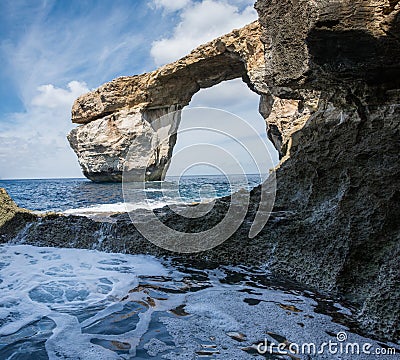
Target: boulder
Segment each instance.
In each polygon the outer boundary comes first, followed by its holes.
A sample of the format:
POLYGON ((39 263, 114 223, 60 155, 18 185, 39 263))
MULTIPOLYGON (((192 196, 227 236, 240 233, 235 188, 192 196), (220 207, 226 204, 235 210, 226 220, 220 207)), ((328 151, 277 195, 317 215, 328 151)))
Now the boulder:
POLYGON ((37 216, 28 210, 24 209, 18 207, 8 194, 4 188, 0 188, 0 242, 4 242, 13 238, 22 230, 26 227, 26 225, 37 219, 37 216))

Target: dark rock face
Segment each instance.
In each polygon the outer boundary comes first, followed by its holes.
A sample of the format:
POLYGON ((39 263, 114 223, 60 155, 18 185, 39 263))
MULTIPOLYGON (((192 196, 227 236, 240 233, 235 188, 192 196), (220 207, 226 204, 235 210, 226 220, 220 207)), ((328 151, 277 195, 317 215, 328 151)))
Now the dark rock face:
MULTIPOLYGON (((184 255, 165 250, 156 246, 141 235, 132 222, 128 214, 120 213, 105 217, 95 216, 91 218, 79 216, 65 216, 58 214, 43 215, 30 223, 21 236, 10 235, 6 238, 2 238, 3 242, 15 242, 40 246, 54 246, 59 247, 93 249, 109 252, 116 252, 132 254, 149 254, 159 256, 171 256, 177 259, 213 262, 223 264, 238 264, 242 263, 259 264, 259 243, 251 241, 246 239, 249 229, 244 225, 226 242, 212 250, 200 253, 184 255), (238 252, 239 247, 243 250, 238 252)), ((189 219, 178 215, 168 207, 153 210, 161 221, 172 228, 182 232, 201 232, 213 226, 223 218, 230 206, 230 198, 224 198, 217 201, 212 211, 201 218, 189 219)), ((131 214, 136 220, 148 224, 152 211, 143 209, 137 209, 131 214)), ((251 221, 255 213, 258 196, 253 195, 254 203, 249 209, 248 220, 251 221)), ((261 250, 266 252, 270 245, 266 243, 261 250)))
POLYGON ((391 338, 399 338, 400 266, 399 254, 400 244, 400 189, 399 185, 400 167, 398 156, 400 148, 400 91, 399 76, 400 64, 399 1, 289 1, 259 0, 256 5, 264 31, 262 38, 266 45, 266 81, 273 94, 301 102, 308 100, 310 92, 318 93, 318 107, 307 120, 293 131, 293 123, 274 122, 275 138, 289 136, 283 149, 283 161, 277 171, 277 192, 276 205, 294 213, 287 223, 271 229, 263 236, 276 245, 271 267, 277 272, 319 289, 338 294, 359 305, 359 321, 366 330, 391 338))
POLYGON ((258 0, 256 6, 264 31, 262 39, 266 46, 266 80, 269 87, 276 94, 300 93, 306 87, 325 89, 328 84, 358 80, 371 86, 382 85, 392 88, 399 88, 399 57, 400 53, 399 38, 399 6, 397 0, 324 0, 320 1, 302 0, 294 1, 258 0))
POLYGON ((277 173, 277 204, 295 213, 289 224, 275 228, 270 237, 276 244, 275 255, 272 266, 275 271, 320 289, 340 294, 347 299, 364 306, 360 315, 368 328, 379 333, 398 337, 400 315, 398 306, 400 299, 399 285, 400 275, 400 263, 398 255, 400 242, 399 218, 400 214, 399 185, 400 168, 398 158, 400 143, 399 125, 400 121, 400 106, 383 105, 370 109, 366 118, 361 119, 356 109, 343 108, 343 116, 346 120, 341 124, 336 112, 330 109, 331 103, 320 106, 320 112, 311 117, 304 129, 294 135, 289 159, 283 163, 277 173), (375 311, 373 322, 369 317, 375 311))

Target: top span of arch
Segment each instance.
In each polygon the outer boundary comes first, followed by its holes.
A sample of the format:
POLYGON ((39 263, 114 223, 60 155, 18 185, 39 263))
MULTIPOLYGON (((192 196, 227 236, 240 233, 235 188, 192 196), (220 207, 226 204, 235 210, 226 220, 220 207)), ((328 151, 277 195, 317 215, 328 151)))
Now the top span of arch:
POLYGON ((188 105, 193 95, 201 89, 211 87, 223 81, 241 77, 254 92, 262 92, 262 83, 264 71, 264 48, 260 39, 261 31, 259 23, 255 21, 240 29, 237 29, 206 44, 199 46, 186 56, 172 63, 165 65, 154 71, 140 75, 120 77, 102 85, 97 89, 81 96, 75 102, 72 109, 72 122, 79 124, 86 124, 120 110, 137 108, 150 110, 160 108, 166 108, 171 106, 182 107, 188 105))

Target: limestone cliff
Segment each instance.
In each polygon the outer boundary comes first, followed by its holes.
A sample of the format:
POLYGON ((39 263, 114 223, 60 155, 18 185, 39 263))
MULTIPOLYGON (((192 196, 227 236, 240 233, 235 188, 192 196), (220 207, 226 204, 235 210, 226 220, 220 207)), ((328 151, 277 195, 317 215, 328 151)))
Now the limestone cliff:
POLYGON ((243 28, 232 32, 197 48, 185 57, 152 72, 136 76, 118 78, 77 99, 72 107, 72 122, 82 125, 72 131, 67 138, 77 155, 85 176, 95 181, 120 181, 128 148, 132 142, 137 149, 136 156, 130 165, 133 180, 143 180, 139 174, 146 172, 146 180, 159 180, 171 155, 176 138, 172 136, 169 142, 156 152, 152 146, 160 131, 166 131, 170 134, 175 133, 180 121, 179 110, 188 105, 193 95, 202 88, 207 88, 226 80, 241 78, 255 91, 260 93, 267 91, 263 82, 264 68, 264 50, 260 38, 260 28, 257 21, 243 28), (165 117, 162 126, 155 120, 164 115, 178 111, 173 115, 165 117))
POLYGON ((264 100, 264 115, 274 128, 275 139, 283 139, 284 160, 277 171, 277 189, 276 206, 291 212, 287 223, 271 228, 261 236, 276 245, 272 266, 275 271, 315 287, 339 294, 360 306, 359 319, 365 329, 392 337, 399 337, 400 304, 400 190, 399 186, 400 168, 398 156, 400 147, 400 52, 399 1, 377 0, 359 0, 291 1, 259 0, 256 5, 263 28, 262 38, 266 46, 266 69, 265 82, 273 94, 307 105, 313 97, 318 99, 310 116, 302 125, 286 120, 279 111, 279 103, 264 100))
POLYGON ((141 108, 131 108, 121 109, 111 114, 95 120, 72 130, 68 136, 69 143, 76 153, 85 177, 97 182, 121 182, 123 170, 129 168, 129 175, 132 181, 159 180, 164 176, 163 172, 167 170, 166 165, 171 156, 176 140, 176 132, 180 122, 180 112, 178 106, 173 105, 168 107, 149 110, 141 108), (165 132, 172 136, 160 144, 155 143, 165 132), (131 145, 136 150, 128 154, 131 145), (129 163, 125 160, 129 157, 129 163))

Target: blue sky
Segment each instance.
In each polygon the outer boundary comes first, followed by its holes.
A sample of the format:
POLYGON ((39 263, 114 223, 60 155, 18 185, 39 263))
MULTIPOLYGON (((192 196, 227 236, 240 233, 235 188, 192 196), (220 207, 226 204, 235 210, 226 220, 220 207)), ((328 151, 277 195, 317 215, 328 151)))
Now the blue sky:
MULTIPOLYGON (((75 126, 70 120, 71 105, 76 97, 118 76, 140 74, 183 56, 196 46, 253 21, 257 16, 251 0, 150 0, 146 1, 120 0, 71 0, 67 1, 11 0, 1 0, 0 8, 0 178, 76 177, 81 175, 75 154, 71 151, 65 136, 75 126)), ((264 127, 256 113, 258 97, 247 89, 238 79, 222 86, 203 91, 193 98, 193 105, 220 107, 253 119, 261 133, 264 127)))

